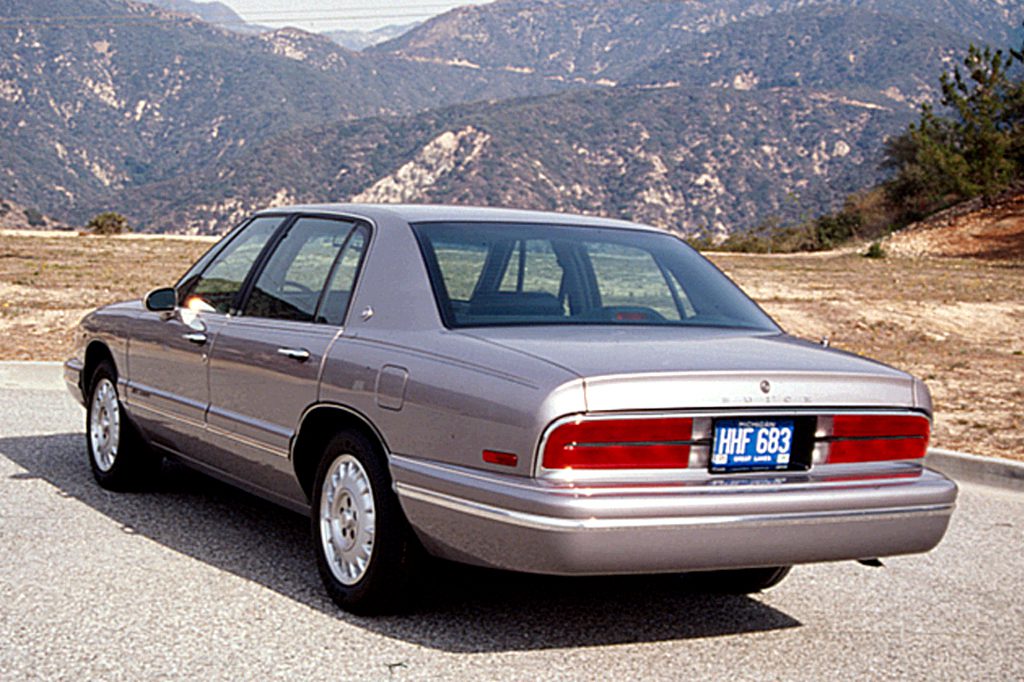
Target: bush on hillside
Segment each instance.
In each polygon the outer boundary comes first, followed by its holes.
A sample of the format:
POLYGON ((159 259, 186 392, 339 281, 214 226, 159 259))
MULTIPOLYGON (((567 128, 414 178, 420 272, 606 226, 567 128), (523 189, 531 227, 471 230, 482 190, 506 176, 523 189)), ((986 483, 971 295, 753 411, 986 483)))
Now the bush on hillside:
POLYGON ((104 212, 93 217, 86 226, 87 231, 95 235, 117 235, 131 232, 131 229, 126 218, 121 214, 114 212, 104 212))

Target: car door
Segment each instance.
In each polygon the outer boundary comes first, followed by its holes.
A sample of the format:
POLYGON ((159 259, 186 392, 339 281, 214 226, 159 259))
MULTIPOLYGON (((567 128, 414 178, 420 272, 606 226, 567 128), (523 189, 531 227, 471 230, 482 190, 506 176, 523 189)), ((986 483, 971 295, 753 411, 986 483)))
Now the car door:
POLYGON ((154 442, 179 453, 192 456, 202 453, 206 413, 209 401, 207 366, 208 355, 239 299, 247 277, 285 218, 280 215, 257 217, 220 243, 198 262, 178 284, 178 307, 173 313, 143 311, 132 329, 129 350, 127 400, 135 416, 154 442))
POLYGON ((317 400, 321 361, 340 332, 353 284, 369 235, 369 227, 343 219, 301 215, 286 231, 252 283, 241 312, 221 328, 210 356, 210 406, 207 419, 210 440, 223 455, 222 466, 232 475, 273 494, 304 502, 289 460, 289 445, 304 411, 317 400))

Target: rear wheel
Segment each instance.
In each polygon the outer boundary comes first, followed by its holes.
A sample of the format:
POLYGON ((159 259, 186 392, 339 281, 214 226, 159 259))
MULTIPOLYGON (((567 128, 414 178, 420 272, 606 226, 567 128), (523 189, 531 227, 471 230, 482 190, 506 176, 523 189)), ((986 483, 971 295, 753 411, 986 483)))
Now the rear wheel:
POLYGON ((684 576, 688 585, 693 589, 700 591, 734 594, 749 594, 759 592, 773 587, 782 581, 790 572, 791 566, 767 567, 692 573, 684 576))
POLYGON ((311 523, 318 568, 328 594, 336 604, 349 611, 362 614, 379 613, 399 609, 410 592, 410 585, 420 563, 421 550, 401 510, 381 453, 365 436, 357 432, 343 432, 332 438, 325 449, 314 484, 311 523))
POLYGON ((117 394, 116 375, 110 363, 104 362, 97 367, 90 378, 90 388, 86 421, 86 437, 90 467, 97 482, 104 488, 115 490, 136 489, 151 481, 160 465, 160 458, 149 449, 127 417, 117 394))

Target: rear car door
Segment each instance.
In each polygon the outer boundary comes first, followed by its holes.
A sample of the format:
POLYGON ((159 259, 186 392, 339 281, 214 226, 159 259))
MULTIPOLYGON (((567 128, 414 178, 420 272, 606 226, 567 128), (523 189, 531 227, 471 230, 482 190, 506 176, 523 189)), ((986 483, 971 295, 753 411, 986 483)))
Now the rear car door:
POLYGON ((207 418, 210 441, 221 455, 219 467, 268 493, 294 501, 305 502, 289 462, 289 445, 304 411, 317 400, 321 361, 340 332, 355 278, 369 235, 368 227, 350 220, 315 216, 300 216, 289 226, 251 284, 240 313, 221 329, 210 357, 210 406, 207 418))

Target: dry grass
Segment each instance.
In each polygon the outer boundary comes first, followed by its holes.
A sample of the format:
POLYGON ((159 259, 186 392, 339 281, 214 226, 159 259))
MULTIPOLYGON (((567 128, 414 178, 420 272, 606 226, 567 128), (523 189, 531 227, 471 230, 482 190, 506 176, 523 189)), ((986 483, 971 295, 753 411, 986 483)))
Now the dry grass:
POLYGON ((69 354, 73 330, 80 318, 93 308, 114 301, 140 297, 154 287, 171 285, 210 245, 210 241, 135 237, 39 236, 35 234, 16 235, 0 232, 0 334, 4 340, 0 352, 0 360, 58 360, 69 354))
POLYGON ((1000 262, 938 258, 869 260, 853 254, 776 256, 716 255, 712 258, 792 334, 816 340, 828 335, 833 346, 877 359, 924 378, 932 391, 937 412, 932 444, 936 446, 1024 460, 1024 262, 1000 262))
MULTIPOLYGON (((1024 460, 1024 263, 932 258, 871 260, 848 254, 761 256, 715 254, 711 257, 791 333, 816 340, 828 335, 834 346, 873 357, 916 374, 928 382, 936 402, 934 445, 1024 460)), ((72 328, 88 310, 108 302, 142 296, 148 289, 173 283, 209 245, 207 241, 153 238, 46 237, 0 233, 0 360, 60 360, 68 354, 72 328)))

